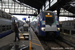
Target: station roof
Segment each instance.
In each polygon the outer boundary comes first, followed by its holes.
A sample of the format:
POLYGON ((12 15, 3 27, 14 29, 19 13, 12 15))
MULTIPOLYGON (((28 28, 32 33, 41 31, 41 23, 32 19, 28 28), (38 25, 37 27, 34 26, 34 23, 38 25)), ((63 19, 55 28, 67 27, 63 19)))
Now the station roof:
POLYGON ((60 1, 56 3, 51 7, 47 10, 52 10, 52 11, 56 10, 58 6, 61 8, 63 8, 68 11, 74 14, 75 14, 75 0, 60 0, 60 1))
POLYGON ((63 8, 66 9, 66 10, 71 12, 75 14, 75 0, 73 1, 72 1, 65 5, 63 8))
MULTIPOLYGON (((61 8, 63 8, 72 13, 75 14, 75 0, 59 0, 59 1, 49 8, 48 10, 54 11, 55 10, 59 7, 58 6, 61 8), (74 6, 71 5, 73 2, 74 6)), ((44 5, 47 0, 17 0, 28 5, 37 9, 39 9, 44 5)))
POLYGON ((67 3, 71 1, 72 0, 59 0, 59 2, 56 2, 53 6, 52 5, 49 9, 53 11, 57 9, 58 5, 60 8, 62 7, 67 4, 67 3))
POLYGON ((45 4, 46 0, 17 0, 28 5, 37 9, 40 9, 42 6, 43 5, 45 4))

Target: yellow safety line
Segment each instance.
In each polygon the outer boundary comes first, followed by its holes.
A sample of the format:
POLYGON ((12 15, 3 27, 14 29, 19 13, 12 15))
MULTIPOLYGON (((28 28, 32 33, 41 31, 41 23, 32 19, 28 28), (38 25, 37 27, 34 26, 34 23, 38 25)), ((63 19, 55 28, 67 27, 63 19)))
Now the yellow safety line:
POLYGON ((40 40, 33 39, 33 40, 38 41, 40 40))
POLYGON ((42 45, 31 42, 33 44, 39 46, 40 46, 42 45))
POLYGON ((31 45, 31 39, 29 42, 29 50, 32 50, 31 45))
POLYGON ((38 37, 34 37, 32 38, 36 38, 38 37))

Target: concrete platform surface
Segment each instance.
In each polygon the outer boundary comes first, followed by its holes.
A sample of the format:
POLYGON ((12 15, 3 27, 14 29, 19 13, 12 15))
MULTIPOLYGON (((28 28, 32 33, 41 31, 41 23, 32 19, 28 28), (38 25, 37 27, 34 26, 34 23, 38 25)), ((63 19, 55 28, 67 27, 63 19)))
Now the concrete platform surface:
POLYGON ((36 35, 32 29, 33 28, 30 28, 30 32, 32 36, 30 37, 32 37, 31 40, 32 38, 31 43, 31 47, 35 48, 37 50, 44 50, 43 46, 42 45, 36 35))
POLYGON ((24 34, 20 33, 19 35, 22 36, 22 35, 27 35, 27 36, 25 36, 25 37, 23 36, 24 38, 26 37, 26 38, 29 38, 27 37, 28 35, 31 35, 32 38, 31 38, 31 43, 30 43, 30 40, 23 39, 19 41, 14 42, 14 39, 15 39, 15 33, 10 34, 0 39, 0 50, 23 50, 23 49, 26 49, 26 50, 31 50, 29 49, 31 47, 32 50, 44 50, 38 38, 37 37, 33 30, 32 30, 32 28, 29 28, 29 33, 23 33, 24 34), (31 45, 31 46, 30 46, 31 45))

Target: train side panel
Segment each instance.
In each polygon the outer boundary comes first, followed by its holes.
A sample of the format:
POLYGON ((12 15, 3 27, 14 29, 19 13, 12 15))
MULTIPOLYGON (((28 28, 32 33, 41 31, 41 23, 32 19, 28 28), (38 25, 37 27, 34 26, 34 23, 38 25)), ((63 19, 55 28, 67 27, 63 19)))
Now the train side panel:
POLYGON ((41 14, 44 12, 40 13, 39 18, 39 19, 38 23, 39 21, 38 26, 39 33, 38 33, 40 37, 42 35, 43 36, 47 35, 46 34, 44 30, 42 30, 43 26, 45 29, 45 18, 43 16, 45 15, 41 14))

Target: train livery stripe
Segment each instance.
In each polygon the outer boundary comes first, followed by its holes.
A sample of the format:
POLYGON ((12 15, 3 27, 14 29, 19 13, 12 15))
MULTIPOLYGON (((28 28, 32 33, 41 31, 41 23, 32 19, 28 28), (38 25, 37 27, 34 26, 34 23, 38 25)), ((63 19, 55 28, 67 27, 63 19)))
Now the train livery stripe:
POLYGON ((14 32, 15 31, 11 30, 0 34, 0 38, 4 37, 5 36, 14 32))

